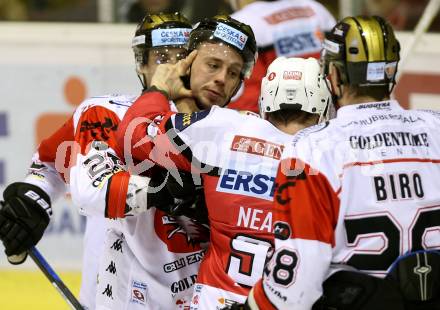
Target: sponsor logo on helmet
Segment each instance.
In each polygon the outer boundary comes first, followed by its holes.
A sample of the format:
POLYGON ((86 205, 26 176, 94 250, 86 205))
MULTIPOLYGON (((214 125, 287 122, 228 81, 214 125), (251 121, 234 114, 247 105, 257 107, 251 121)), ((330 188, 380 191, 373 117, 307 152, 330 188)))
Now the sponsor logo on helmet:
POLYGON ((283 79, 286 80, 301 80, 302 76, 302 72, 300 71, 284 71, 283 75, 283 79))
POLYGON ((152 46, 154 47, 170 45, 184 45, 188 42, 191 29, 187 28, 174 28, 172 29, 156 29, 151 32, 152 40, 152 46))
POLYGON ((241 50, 243 50, 247 41, 248 37, 248 36, 238 30, 223 23, 219 23, 216 28, 215 32, 214 33, 214 37, 216 37, 236 47, 241 50))
POLYGON ((371 62, 373 63, 368 63, 367 70, 367 80, 370 81, 379 81, 384 79, 385 73, 385 62, 371 62))
POLYGON ((336 43, 327 39, 326 38, 323 42, 323 48, 328 51, 336 54, 339 53, 340 49, 339 50, 339 45, 336 43))
POLYGON ((219 192, 244 195, 272 201, 275 187, 275 177, 259 173, 254 174, 247 171, 240 171, 232 169, 226 169, 219 179, 216 190, 219 192))
POLYGON ((137 281, 134 280, 132 283, 131 298, 130 302, 139 304, 144 305, 146 304, 147 288, 147 284, 137 281))
POLYGON ((343 36, 344 34, 344 30, 342 29, 338 29, 340 28, 335 27, 333 31, 333 34, 340 36, 343 36))
POLYGON ((137 36, 132 39, 132 47, 134 47, 140 45, 145 44, 145 35, 139 35, 141 36, 137 36))
POLYGON ((268 77, 268 80, 271 81, 276 77, 276 73, 275 72, 271 72, 268 77))
POLYGON ((386 76, 388 79, 392 79, 395 75, 397 70, 397 62, 393 62, 385 64, 385 70, 386 76))
POLYGON ((230 148, 232 151, 243 152, 256 155, 263 156, 279 160, 283 151, 284 147, 283 145, 278 144, 270 142, 264 140, 251 137, 242 136, 236 135, 233 140, 230 148))

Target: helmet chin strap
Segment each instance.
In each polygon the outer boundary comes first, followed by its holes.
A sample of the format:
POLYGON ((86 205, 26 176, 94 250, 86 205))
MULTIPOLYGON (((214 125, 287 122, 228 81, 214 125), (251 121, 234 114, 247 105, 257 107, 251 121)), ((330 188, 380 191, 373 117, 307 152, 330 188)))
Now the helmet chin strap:
POLYGON ((140 74, 138 73, 137 75, 140 82, 142 86, 142 91, 145 91, 148 87, 146 82, 146 78, 144 74, 140 74))

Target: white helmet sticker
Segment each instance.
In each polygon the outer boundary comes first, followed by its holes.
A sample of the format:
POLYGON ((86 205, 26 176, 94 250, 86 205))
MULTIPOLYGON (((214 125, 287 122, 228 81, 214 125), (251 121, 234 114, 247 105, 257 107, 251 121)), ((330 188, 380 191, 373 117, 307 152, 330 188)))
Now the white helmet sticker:
POLYGON ((376 81, 383 80, 385 76, 385 62, 371 62, 373 63, 368 63, 367 70, 367 80, 370 81, 376 81))
POLYGON ((392 79, 395 75, 397 70, 397 62, 393 62, 385 64, 385 72, 388 79, 392 79))
POLYGON ((152 46, 155 47, 169 45, 184 45, 188 42, 191 29, 189 28, 172 28, 170 29, 156 29, 151 32, 152 40, 152 46))
POLYGON ((141 36, 137 36, 132 39, 132 47, 143 44, 145 44, 145 35, 139 35, 141 36))
POLYGON ((302 72, 300 71, 284 71, 283 74, 283 79, 286 80, 301 80, 302 76, 302 72))
POLYGON ((236 47, 241 50, 243 50, 247 41, 248 37, 248 36, 238 30, 223 23, 219 23, 216 28, 215 33, 214 31, 214 36, 220 39, 225 42, 230 44, 236 47))
POLYGON ((339 45, 336 43, 332 41, 325 39, 324 40, 322 44, 322 45, 324 49, 336 54, 339 53, 339 45))

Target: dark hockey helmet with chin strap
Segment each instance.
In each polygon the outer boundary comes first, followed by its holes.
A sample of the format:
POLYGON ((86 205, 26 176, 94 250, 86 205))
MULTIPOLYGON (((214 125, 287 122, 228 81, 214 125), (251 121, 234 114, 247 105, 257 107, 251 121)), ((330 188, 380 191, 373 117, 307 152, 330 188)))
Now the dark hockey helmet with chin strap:
POLYGON ((144 87, 145 82, 141 71, 143 66, 148 63, 148 53, 150 49, 171 47, 174 48, 186 48, 192 26, 188 19, 180 13, 176 12, 177 13, 169 13, 147 14, 137 26, 134 37, 132 41, 132 48, 135 56, 136 70, 141 81, 144 87))
POLYGON ((255 37, 251 27, 234 19, 227 15, 218 15, 211 18, 206 18, 196 24, 190 34, 188 46, 188 51, 190 52, 198 47, 201 43, 206 42, 223 43, 233 48, 242 57, 244 64, 241 74, 241 78, 248 78, 252 71, 258 55, 255 37))

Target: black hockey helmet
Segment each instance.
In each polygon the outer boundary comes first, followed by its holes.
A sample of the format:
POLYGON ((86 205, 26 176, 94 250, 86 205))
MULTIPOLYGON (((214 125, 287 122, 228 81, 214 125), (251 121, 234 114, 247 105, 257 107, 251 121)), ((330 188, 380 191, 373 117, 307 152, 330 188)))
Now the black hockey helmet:
POLYGON ((328 75, 330 62, 334 64, 340 72, 341 82, 344 84, 355 85, 359 87, 364 87, 384 85, 389 85, 391 91, 394 85, 397 72, 397 66, 400 59, 400 45, 390 24, 382 18, 377 16, 368 17, 364 16, 359 16, 355 17, 346 17, 342 21, 338 22, 326 36, 323 45, 323 53, 321 58, 323 63, 324 75, 328 75))
POLYGON ((180 13, 176 12, 177 13, 169 13, 147 14, 137 26, 132 42, 132 48, 135 56, 136 70, 144 86, 145 87, 141 71, 142 67, 148 63, 148 51, 153 48, 175 47, 180 48, 186 48, 192 26, 188 19, 180 13))
POLYGON ((188 46, 188 51, 190 52, 198 47, 200 43, 207 42, 224 43, 231 47, 238 52, 243 59, 244 65, 241 74, 241 78, 248 78, 252 71, 258 55, 255 37, 251 27, 234 19, 227 15, 218 15, 211 18, 206 18, 196 24, 190 34, 188 46))

